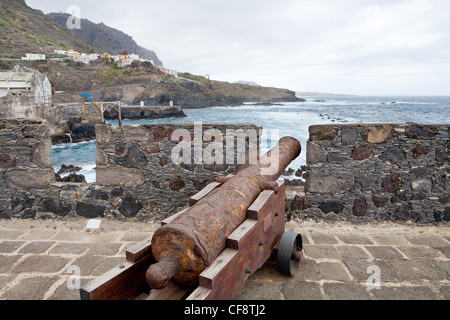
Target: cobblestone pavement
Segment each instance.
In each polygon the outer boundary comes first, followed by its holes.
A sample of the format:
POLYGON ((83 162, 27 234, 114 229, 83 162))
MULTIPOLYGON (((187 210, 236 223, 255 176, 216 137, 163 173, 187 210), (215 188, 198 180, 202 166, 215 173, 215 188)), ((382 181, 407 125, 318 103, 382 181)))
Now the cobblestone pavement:
MULTIPOLYGON (((359 300, 374 299, 388 300, 393 299, 450 300, 450 227, 402 225, 389 223, 373 225, 353 225, 345 223, 303 222, 288 222, 285 229, 302 233, 305 256, 295 277, 287 277, 279 274, 274 263, 268 262, 258 271, 248 279, 238 298, 242 300, 317 300, 321 299, 342 300, 355 299, 359 300)), ((123 262, 126 249, 149 237, 160 225, 139 223, 102 221, 100 229, 92 230, 86 228, 87 219, 70 221, 32 221, 12 220, 0 221, 0 300, 79 300, 79 290, 67 288, 73 271, 70 266, 79 266, 81 273, 81 286, 123 262)))

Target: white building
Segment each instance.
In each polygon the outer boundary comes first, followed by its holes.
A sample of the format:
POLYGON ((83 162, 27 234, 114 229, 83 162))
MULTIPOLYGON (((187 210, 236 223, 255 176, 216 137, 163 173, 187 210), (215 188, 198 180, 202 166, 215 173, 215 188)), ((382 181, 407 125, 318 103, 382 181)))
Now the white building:
POLYGON ((45 54, 39 54, 27 53, 26 56, 21 58, 22 60, 31 61, 46 60, 46 58, 45 54))
POLYGON ((52 100, 52 88, 47 76, 35 70, 29 68, 16 66, 15 71, 5 72, 0 72, 0 118, 34 118, 39 117, 40 112, 40 108, 51 104, 52 100))

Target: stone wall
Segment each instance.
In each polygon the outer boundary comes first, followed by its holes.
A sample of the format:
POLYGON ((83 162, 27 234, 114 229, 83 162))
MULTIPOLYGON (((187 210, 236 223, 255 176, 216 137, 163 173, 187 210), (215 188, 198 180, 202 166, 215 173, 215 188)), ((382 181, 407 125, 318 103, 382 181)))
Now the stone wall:
POLYGON ((123 193, 122 205, 118 207, 118 213, 127 217, 134 217, 142 214, 149 215, 170 215, 185 207, 189 198, 201 190, 218 176, 234 174, 245 165, 238 162, 239 152, 244 152, 244 161, 248 162, 248 154, 249 150, 255 151, 259 156, 259 128, 253 125, 222 125, 218 124, 210 125, 203 124, 201 129, 196 130, 194 125, 155 124, 149 125, 126 126, 122 128, 117 128, 110 125, 96 125, 97 143, 97 150, 96 161, 97 185, 103 190, 109 189, 113 192, 123 193), (208 146, 213 147, 207 133, 214 129, 223 136, 223 142, 218 149, 224 156, 231 146, 232 160, 231 164, 223 157, 222 163, 212 163, 207 159, 213 154, 208 151, 208 146), (241 151, 239 147, 243 141, 239 141, 242 137, 233 140, 234 145, 226 145, 225 135, 228 130, 241 130, 255 133, 256 140, 249 139, 241 151), (184 152, 177 152, 183 149, 178 136, 173 132, 177 129, 181 129, 193 143, 185 151, 191 155, 185 158, 192 161, 179 161, 184 152), (199 150, 203 158, 199 163, 195 164, 196 150, 199 150), (174 163, 172 153, 176 150, 177 155, 179 164, 174 163))
MULTIPOLYGON (((0 120, 0 219, 69 219, 74 217, 124 219, 145 221, 162 219, 188 206, 188 199, 220 175, 235 174, 244 164, 238 166, 236 161, 229 165, 223 164, 173 164, 171 155, 173 148, 181 145, 174 135, 175 129, 184 129, 189 137, 194 136, 194 125, 176 125, 168 124, 129 126, 115 128, 109 125, 96 125, 98 147, 97 152, 97 184, 67 183, 55 182, 55 175, 52 165, 50 128, 46 120, 0 120)), ((256 143, 247 143, 243 148, 244 161, 249 151, 255 149, 259 155, 259 128, 252 125, 203 125, 200 141, 201 148, 212 145, 206 134, 208 129, 216 128, 224 135, 227 129, 251 129, 258 133, 256 143)), ((243 136, 235 139, 236 147, 232 157, 240 157, 239 139, 247 139, 243 136)), ((230 148, 233 144, 224 142, 223 147, 230 148)))
POLYGON ((307 147, 307 160, 308 170, 305 189, 305 196, 298 196, 289 205, 296 215, 303 217, 312 217, 336 220, 345 219, 357 222, 380 221, 409 221, 425 223, 435 223, 450 221, 450 171, 449 162, 450 146, 449 125, 424 125, 409 123, 407 124, 359 124, 310 126, 310 137, 307 147))

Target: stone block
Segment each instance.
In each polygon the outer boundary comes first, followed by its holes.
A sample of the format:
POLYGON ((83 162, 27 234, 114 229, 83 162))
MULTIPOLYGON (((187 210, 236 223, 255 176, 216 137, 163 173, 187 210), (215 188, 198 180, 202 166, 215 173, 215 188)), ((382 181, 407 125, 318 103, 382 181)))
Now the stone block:
POLYGON ((432 187, 432 183, 430 180, 424 179, 419 179, 411 182, 411 187, 413 191, 420 192, 428 193, 431 191, 432 187))
POLYGON ((8 187, 16 189, 43 189, 47 188, 49 184, 53 182, 55 178, 54 169, 29 169, 27 170, 12 170, 5 173, 5 181, 8 187))
POLYGON ((360 145, 362 146, 356 146, 354 147, 350 156, 352 158, 356 161, 360 161, 368 159, 371 155, 372 154, 372 150, 366 146, 360 145))
POLYGON ((144 126, 136 125, 129 125, 122 127, 123 136, 124 136, 127 143, 131 143, 149 141, 150 139, 150 133, 149 129, 144 126))
POLYGON ((133 187, 141 185, 145 182, 143 173, 138 170, 133 169, 119 168, 97 168, 96 173, 97 185, 102 186, 112 186, 129 187, 133 187))
POLYGON ((371 255, 376 259, 380 259, 384 260, 389 259, 403 259, 402 255, 399 251, 392 247, 388 246, 366 246, 365 249, 370 252, 371 255))
POLYGON ((0 153, 0 169, 8 169, 13 168, 17 166, 17 161, 12 159, 10 155, 6 153, 0 153))
POLYGON ((14 286, 8 289, 3 293, 2 298, 8 300, 43 300, 47 291, 61 279, 57 276, 34 276, 32 277, 26 277, 22 279, 14 286))
POLYGON ((56 243, 54 242, 47 242, 35 241, 37 242, 32 242, 20 249, 19 253, 22 254, 26 254, 30 253, 37 254, 41 254, 45 252, 56 243))
POLYGON ((325 283, 323 286, 325 293, 329 299, 334 300, 373 300, 367 290, 367 285, 348 283, 325 283))
POLYGON ((340 281, 349 281, 351 280, 349 276, 343 266, 338 262, 320 262, 322 263, 317 263, 317 267, 323 279, 327 280, 340 281))
POLYGON ((39 168, 44 169, 53 168, 52 157, 52 147, 50 139, 42 142, 37 143, 32 149, 31 161, 39 167, 39 168))
POLYGON ((23 130, 23 133, 24 137, 29 138, 42 139, 47 140, 45 139, 50 139, 50 128, 47 124, 46 122, 37 122, 33 123, 29 122, 31 123, 27 123, 23 130))
POLYGON ((321 146, 313 142, 309 141, 307 143, 307 152, 306 156, 308 165, 312 165, 327 162, 327 158, 324 151, 321 146))
POLYGON ((122 156, 116 156, 115 158, 115 162, 119 165, 126 168, 134 168, 139 169, 145 166, 148 162, 144 152, 141 149, 138 144, 132 144, 127 146, 125 154, 122 156))
POLYGON ((14 269, 10 272, 15 273, 30 273, 34 272, 45 273, 54 273, 62 270, 71 259, 58 256, 34 255, 26 258, 14 267, 14 269))
POLYGON ((365 216, 367 213, 368 209, 366 201, 364 198, 358 198, 360 199, 355 199, 354 204, 352 209, 353 215, 360 217, 365 216))
POLYGON ((120 213, 127 217, 135 217, 143 207, 143 206, 139 201, 139 200, 134 197, 130 195, 127 195, 123 200, 120 205, 118 209, 120 213))
POLYGON ((308 178, 306 182, 305 190, 311 193, 328 194, 332 195, 347 192, 353 189, 355 185, 355 179, 351 171, 348 172, 344 171, 322 172, 315 172, 313 171, 309 173, 308 178))
POLYGON ((405 301, 420 300, 434 300, 438 299, 436 295, 432 292, 430 288, 426 287, 418 286, 396 287, 388 287, 382 285, 380 289, 374 290, 371 291, 377 299, 382 300, 401 300, 405 301))
POLYGON ((321 300, 325 299, 321 291, 320 285, 318 283, 301 281, 290 281, 283 285, 283 290, 286 300, 321 300))
POLYGON ((310 139, 311 141, 326 140, 334 140, 337 136, 337 131, 336 127, 328 125, 314 125, 309 127, 310 139))
POLYGON ((81 202, 77 202, 76 208, 76 212, 78 216, 80 216, 91 219, 91 218, 104 217, 105 206, 96 204, 94 203, 81 202))
POLYGON ((405 134, 408 138, 412 139, 421 140, 430 140, 434 138, 435 134, 433 130, 425 126, 418 124, 413 123, 408 125, 405 129, 405 134))
POLYGON ((96 139, 98 144, 105 144, 109 143, 111 138, 113 129, 111 125, 110 125, 99 124, 95 126, 96 139))
POLYGON ((396 173, 386 176, 382 181, 382 191, 389 193, 395 193, 399 190, 400 190, 402 184, 401 182, 400 175, 396 173))
POLYGON ((370 143, 376 144, 379 143, 383 143, 390 139, 394 137, 395 133, 395 132, 392 126, 388 124, 386 124, 381 126, 374 126, 369 128, 370 132, 369 130, 367 141, 370 143))
POLYGON ((389 162, 393 164, 398 164, 404 160, 405 160, 405 155, 403 151, 397 146, 393 146, 388 148, 383 152, 379 158, 383 161, 385 162, 389 162))

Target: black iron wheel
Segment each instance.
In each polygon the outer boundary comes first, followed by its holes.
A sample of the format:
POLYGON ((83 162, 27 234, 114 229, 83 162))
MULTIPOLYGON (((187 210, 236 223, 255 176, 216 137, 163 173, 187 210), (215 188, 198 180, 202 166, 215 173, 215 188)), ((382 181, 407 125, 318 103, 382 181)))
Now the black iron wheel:
POLYGON ((278 249, 277 258, 277 264, 279 272, 285 275, 290 276, 294 276, 298 270, 302 254, 303 247, 302 246, 302 239, 301 235, 296 233, 292 231, 287 231, 289 232, 285 232, 280 241, 278 249))

